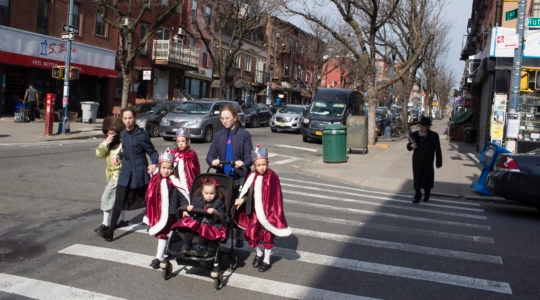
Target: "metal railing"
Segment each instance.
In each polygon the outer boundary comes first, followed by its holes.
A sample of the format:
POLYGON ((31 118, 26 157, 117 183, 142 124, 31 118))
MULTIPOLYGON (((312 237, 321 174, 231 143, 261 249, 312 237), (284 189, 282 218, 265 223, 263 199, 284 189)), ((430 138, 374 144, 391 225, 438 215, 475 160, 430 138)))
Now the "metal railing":
POLYGON ((166 40, 154 40, 153 47, 152 60, 165 60, 170 63, 175 63, 183 65, 190 66, 196 68, 199 66, 200 56, 200 49, 191 48, 181 44, 177 42, 166 40))

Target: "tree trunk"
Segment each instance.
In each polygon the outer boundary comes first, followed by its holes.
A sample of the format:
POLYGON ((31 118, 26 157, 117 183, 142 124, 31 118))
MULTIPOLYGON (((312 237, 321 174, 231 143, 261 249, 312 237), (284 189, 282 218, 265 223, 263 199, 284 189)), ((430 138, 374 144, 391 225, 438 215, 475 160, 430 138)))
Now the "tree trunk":
POLYGON ((130 92, 131 91, 132 79, 131 74, 123 74, 122 87, 121 107, 122 108, 126 108, 128 104, 130 92))

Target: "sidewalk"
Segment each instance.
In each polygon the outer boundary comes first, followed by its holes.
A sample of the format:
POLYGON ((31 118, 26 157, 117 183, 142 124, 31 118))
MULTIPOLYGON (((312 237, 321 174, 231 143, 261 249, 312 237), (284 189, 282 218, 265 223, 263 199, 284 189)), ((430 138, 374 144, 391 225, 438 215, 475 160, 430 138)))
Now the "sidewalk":
MULTIPOLYGON (((406 151, 407 138, 392 138, 380 137, 376 145, 369 146, 367 155, 360 152, 347 153, 348 161, 341 163, 324 163, 322 159, 322 152, 317 160, 308 162, 299 171, 312 176, 318 176, 339 183, 348 183, 362 188, 413 195, 412 168, 412 152, 406 151)), ((435 196, 442 196, 465 199, 484 200, 488 201, 501 200, 503 198, 484 196, 479 194, 469 186, 478 180, 481 170, 478 158, 480 153, 476 152, 474 144, 450 141, 448 135, 447 120, 434 120, 432 130, 439 133, 443 155, 443 167, 435 170, 435 184, 431 194, 435 196)), ((58 128, 58 122, 53 123, 53 131, 51 135, 46 136, 44 120, 39 119, 34 123, 15 123, 12 115, 0 118, 0 144, 29 143, 75 139, 103 136, 101 129, 103 119, 97 119, 95 123, 70 122, 70 133, 64 134, 57 134, 58 128)))
MULTIPOLYGON (((302 171, 308 174, 332 179, 337 182, 346 182, 362 188, 366 188, 397 193, 405 193, 412 196, 414 191, 412 175, 412 153, 405 148, 408 142, 407 138, 397 138, 379 137, 377 144, 368 147, 368 153, 362 155, 360 151, 347 154, 349 161, 342 163, 324 163, 322 159, 307 164, 302 171)), ((433 120, 432 130, 439 133, 441 144, 443 160, 443 167, 435 170, 435 182, 432 195, 474 200, 502 200, 502 198, 486 196, 477 193, 470 185, 478 180, 481 173, 481 167, 478 160, 479 155, 474 144, 467 144, 463 142, 450 141, 448 134, 447 120, 433 120)))
POLYGON ((13 116, 2 116, 0 119, 0 144, 29 143, 75 139, 94 137, 103 135, 101 128, 103 119, 97 119, 95 123, 70 122, 70 133, 62 134, 63 133, 58 134, 59 123, 54 121, 53 126, 52 135, 45 135, 45 124, 44 119, 36 119, 35 123, 15 123, 13 116))

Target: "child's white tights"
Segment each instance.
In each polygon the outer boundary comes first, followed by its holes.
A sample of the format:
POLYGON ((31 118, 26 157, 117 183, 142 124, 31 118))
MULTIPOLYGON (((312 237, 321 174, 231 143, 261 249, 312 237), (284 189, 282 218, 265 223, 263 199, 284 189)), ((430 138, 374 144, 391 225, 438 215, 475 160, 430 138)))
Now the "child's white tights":
POLYGON ((166 247, 167 244, 167 240, 165 239, 158 239, 158 245, 157 249, 156 258, 160 260, 161 261, 163 260, 166 247))

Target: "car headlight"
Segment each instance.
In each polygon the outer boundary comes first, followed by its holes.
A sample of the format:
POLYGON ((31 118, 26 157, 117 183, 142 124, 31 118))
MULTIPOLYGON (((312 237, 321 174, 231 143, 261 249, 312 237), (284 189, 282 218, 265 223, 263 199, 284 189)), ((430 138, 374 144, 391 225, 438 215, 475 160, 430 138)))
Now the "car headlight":
POLYGON ((183 126, 190 127, 198 127, 200 123, 201 124, 204 120, 204 118, 200 118, 202 119, 193 120, 188 122, 183 125, 183 126))
POLYGON ((143 127, 144 128, 147 122, 147 119, 137 119, 136 122, 137 125, 139 125, 139 127, 143 127))
POLYGON ((163 118, 160 123, 160 125, 165 126, 170 126, 171 124, 169 120, 165 118, 163 118))
POLYGON ((310 121, 309 122, 309 118, 304 118, 303 121, 304 124, 307 125, 308 125, 310 121))

